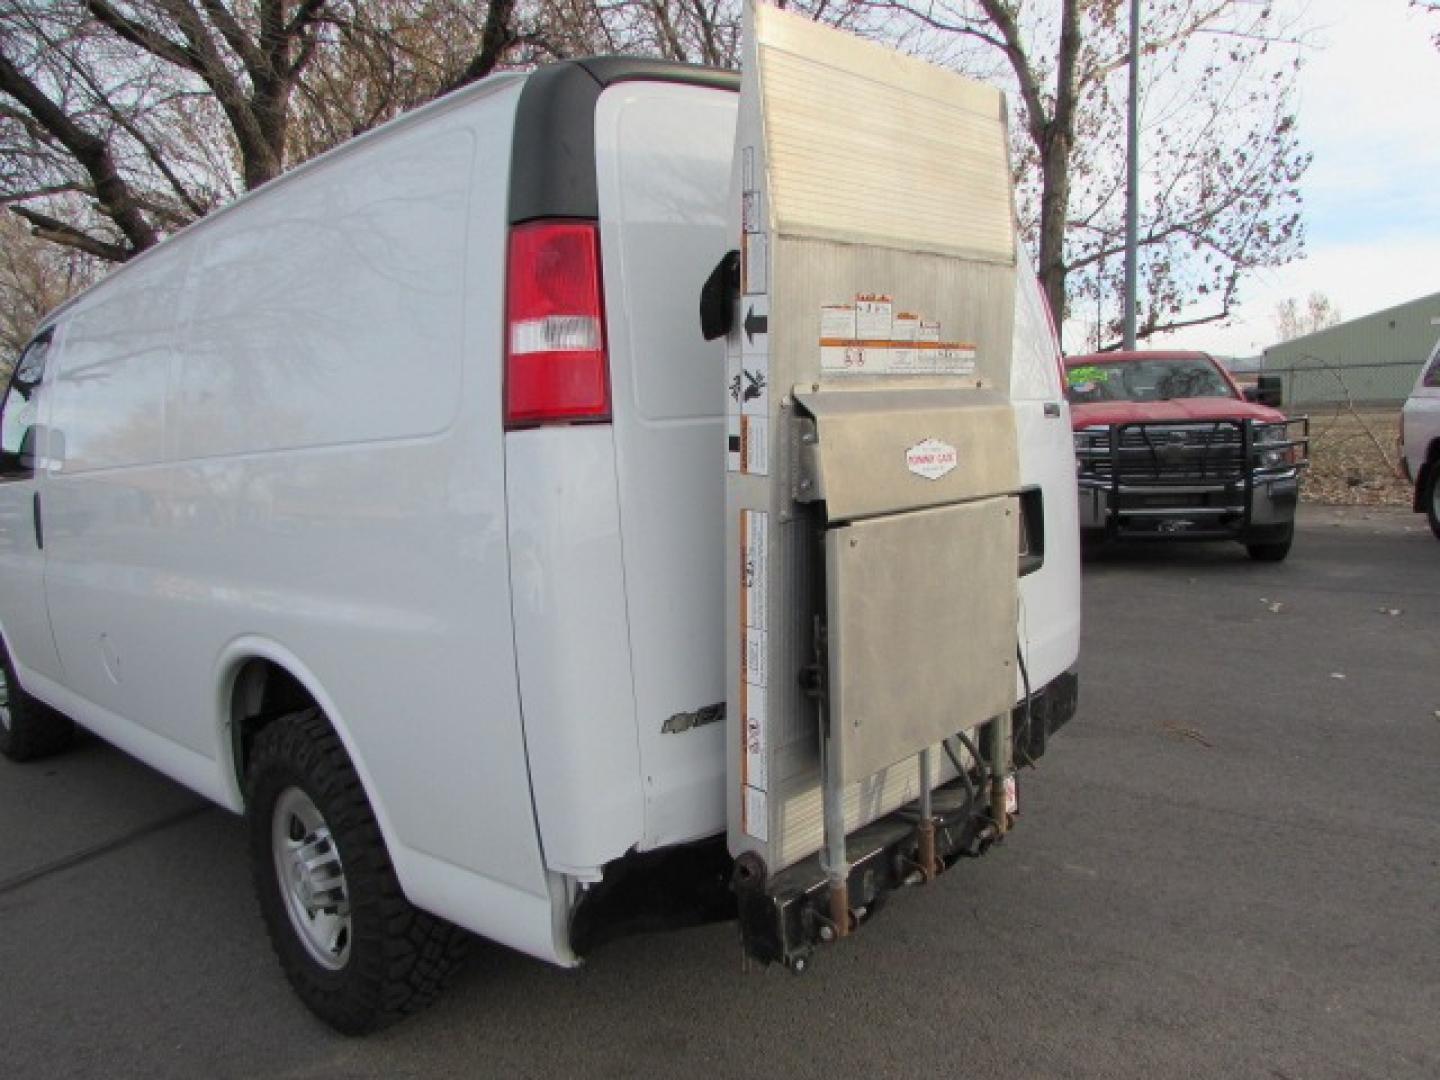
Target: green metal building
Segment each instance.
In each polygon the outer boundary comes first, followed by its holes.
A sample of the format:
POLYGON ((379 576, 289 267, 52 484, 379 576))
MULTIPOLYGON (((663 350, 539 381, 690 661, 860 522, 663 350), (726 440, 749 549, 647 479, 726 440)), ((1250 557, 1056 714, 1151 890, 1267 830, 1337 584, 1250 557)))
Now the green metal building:
POLYGON ((1389 405, 1402 403, 1410 393, 1422 365, 1440 337, 1440 292, 1265 348, 1263 372, 1281 377, 1284 404, 1302 406, 1352 401, 1357 404, 1389 405))

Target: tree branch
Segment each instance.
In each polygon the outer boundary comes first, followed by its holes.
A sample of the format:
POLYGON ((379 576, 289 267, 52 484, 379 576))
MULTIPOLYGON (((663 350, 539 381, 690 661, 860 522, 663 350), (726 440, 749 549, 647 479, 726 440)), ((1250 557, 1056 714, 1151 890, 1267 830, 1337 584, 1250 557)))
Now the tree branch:
POLYGON ((7 192, 0 195, 0 205, 5 205, 37 198, 42 198, 60 194, 68 194, 73 193, 93 196, 93 191, 85 185, 72 182, 62 183, 24 190, 7 192))
POLYGON ((201 0, 204 10, 228 46, 242 62, 254 86, 263 78, 268 59, 228 8, 219 0, 201 0))
POLYGON ((933 15, 929 7, 923 11, 912 5, 898 0, 872 0, 864 5, 869 8, 892 11, 906 15, 934 30, 971 37, 981 41, 1003 53, 1007 51, 1007 45, 1005 41, 981 29, 978 25, 967 22, 950 22, 942 20, 933 15))
POLYGON ((199 55, 191 49, 172 41, 163 35, 121 14, 105 0, 87 0, 87 8, 94 17, 124 40, 167 62, 197 74, 203 74, 203 64, 199 55))
MULTIPOLYGON (((1202 12, 1183 22, 1170 35, 1145 41, 1142 34, 1141 55, 1146 57, 1154 55, 1183 41, 1193 34, 1202 30, 1227 10, 1234 6, 1234 0, 1219 0, 1210 10, 1202 12)), ((1127 66, 1129 62, 1128 47, 1124 54, 1091 64, 1084 74, 1083 79, 1086 83, 1100 82, 1115 71, 1127 66)))
POLYGON ((91 179, 96 198, 137 252, 158 243, 158 236, 140 211, 129 186, 120 174, 108 146, 99 138, 82 128, 33 82, 13 65, 7 57, 0 55, 0 91, 15 99, 69 151, 91 179))
POLYGON ((318 19, 329 0, 304 0, 284 30, 287 34, 293 36, 302 32, 318 19))
MULTIPOLYGON (((1002 0, 979 0, 981 8, 1000 33, 1003 40, 1002 50, 1007 57, 1014 72, 1025 106, 1032 139, 1037 149, 1043 153, 1047 137, 1047 128, 1050 119, 1047 115, 1036 72, 1025 49, 1019 26, 1014 15, 1002 0)), ((1068 8, 1073 0, 1065 0, 1068 8)))
POLYGON ((74 227, 43 214, 21 206, 10 206, 9 210, 30 224, 35 237, 77 250, 109 262, 124 263, 136 252, 91 236, 74 227))
POLYGON ((482 32, 480 49, 457 77, 446 84, 436 93, 438 97, 483 78, 492 72, 499 62, 505 51, 515 40, 512 22, 515 0, 491 0, 482 32))

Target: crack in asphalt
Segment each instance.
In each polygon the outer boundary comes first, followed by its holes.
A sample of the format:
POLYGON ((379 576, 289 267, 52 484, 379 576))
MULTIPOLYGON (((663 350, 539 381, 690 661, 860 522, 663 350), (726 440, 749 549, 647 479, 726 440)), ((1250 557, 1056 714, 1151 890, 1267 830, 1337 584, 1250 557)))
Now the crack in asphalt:
POLYGON ((209 802, 202 802, 138 827, 118 836, 49 862, 0 881, 0 898, 59 873, 87 863, 152 835, 188 821, 214 808, 209 802))

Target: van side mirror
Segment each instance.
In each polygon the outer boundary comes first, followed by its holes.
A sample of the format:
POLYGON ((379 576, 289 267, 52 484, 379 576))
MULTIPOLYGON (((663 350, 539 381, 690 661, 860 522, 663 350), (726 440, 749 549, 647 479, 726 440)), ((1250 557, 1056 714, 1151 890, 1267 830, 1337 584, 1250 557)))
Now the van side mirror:
POLYGON ((57 463, 64 460, 65 452, 65 440, 63 432, 58 429, 39 424, 28 427, 22 436, 14 464, 21 470, 27 472, 33 471, 46 462, 57 463))
POLYGON ((720 260, 707 278, 701 290, 699 309, 702 336, 708 341, 724 336, 730 331, 734 313, 734 298, 739 292, 739 251, 731 250, 720 260))

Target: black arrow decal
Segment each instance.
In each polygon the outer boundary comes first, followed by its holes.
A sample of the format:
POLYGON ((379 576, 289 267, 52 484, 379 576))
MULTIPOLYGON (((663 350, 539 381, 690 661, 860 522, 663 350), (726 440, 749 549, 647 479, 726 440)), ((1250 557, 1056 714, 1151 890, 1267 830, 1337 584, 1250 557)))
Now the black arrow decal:
POLYGON ((768 333, 768 315, 756 316, 752 304, 748 310, 743 325, 749 342, 753 344, 753 338, 756 333, 763 334, 768 333))

